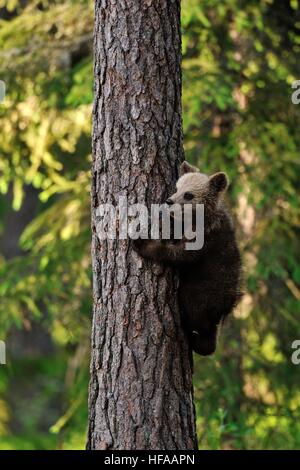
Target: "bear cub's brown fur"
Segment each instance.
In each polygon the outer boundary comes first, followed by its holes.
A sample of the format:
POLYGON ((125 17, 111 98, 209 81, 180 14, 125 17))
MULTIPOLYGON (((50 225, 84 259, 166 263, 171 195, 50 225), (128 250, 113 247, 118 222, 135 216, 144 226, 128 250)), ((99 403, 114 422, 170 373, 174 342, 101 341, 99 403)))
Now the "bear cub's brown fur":
POLYGON ((181 166, 180 177, 176 185, 177 191, 167 201, 168 205, 177 204, 192 204, 194 209, 197 204, 204 204, 204 246, 199 250, 186 250, 186 239, 176 240, 149 240, 139 239, 133 242, 134 248, 142 257, 155 260, 178 268, 179 274, 179 299, 183 325, 186 329, 193 350, 200 355, 209 355, 215 352, 216 346, 218 325, 223 322, 238 302, 240 295, 240 282, 241 260, 232 220, 224 203, 223 195, 229 184, 225 173, 217 173, 211 176, 200 173, 198 169, 185 162, 181 166))

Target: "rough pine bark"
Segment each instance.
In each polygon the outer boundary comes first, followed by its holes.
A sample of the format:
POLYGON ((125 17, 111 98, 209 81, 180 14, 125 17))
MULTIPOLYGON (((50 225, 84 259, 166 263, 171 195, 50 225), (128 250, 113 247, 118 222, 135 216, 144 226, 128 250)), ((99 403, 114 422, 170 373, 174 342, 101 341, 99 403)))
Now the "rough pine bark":
POLYGON ((188 345, 181 326, 176 294, 177 282, 176 273, 160 265, 143 260, 133 251, 129 240, 99 240, 96 233, 96 210, 99 205, 108 202, 118 206, 118 196, 127 196, 129 204, 139 202, 149 204, 164 201, 173 190, 178 174, 178 167, 183 158, 181 108, 181 59, 180 0, 95 0, 95 89, 93 127, 92 240, 94 313, 93 318, 91 376, 89 398, 89 416, 88 449, 195 449, 196 439, 191 370, 188 345))

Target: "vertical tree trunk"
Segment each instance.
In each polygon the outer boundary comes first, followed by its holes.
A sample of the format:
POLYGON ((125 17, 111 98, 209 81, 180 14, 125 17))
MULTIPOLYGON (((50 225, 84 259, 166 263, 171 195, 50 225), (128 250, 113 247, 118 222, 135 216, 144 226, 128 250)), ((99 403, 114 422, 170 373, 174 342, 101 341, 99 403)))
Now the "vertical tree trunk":
POLYGON ((129 240, 110 240, 99 242, 95 230, 97 206, 108 202, 117 205, 119 196, 128 196, 128 204, 139 202, 149 204, 163 201, 173 189, 178 173, 178 167, 183 158, 181 110, 181 61, 180 0, 96 0, 95 16, 95 103, 94 107, 92 217, 93 241, 92 250, 94 285, 94 308, 89 406, 90 410, 88 444, 88 449, 195 449, 196 439, 191 370, 188 346, 181 327, 176 293, 177 277, 172 271, 160 265, 142 260, 132 249, 129 240))

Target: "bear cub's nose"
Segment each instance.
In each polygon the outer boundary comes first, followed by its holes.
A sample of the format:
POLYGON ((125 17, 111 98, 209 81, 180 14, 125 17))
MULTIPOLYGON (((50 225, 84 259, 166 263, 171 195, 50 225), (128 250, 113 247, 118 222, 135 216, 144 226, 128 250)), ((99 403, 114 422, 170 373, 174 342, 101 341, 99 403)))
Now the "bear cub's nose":
POLYGON ((171 198, 169 198, 166 200, 166 204, 170 206, 174 203, 173 202, 171 198))

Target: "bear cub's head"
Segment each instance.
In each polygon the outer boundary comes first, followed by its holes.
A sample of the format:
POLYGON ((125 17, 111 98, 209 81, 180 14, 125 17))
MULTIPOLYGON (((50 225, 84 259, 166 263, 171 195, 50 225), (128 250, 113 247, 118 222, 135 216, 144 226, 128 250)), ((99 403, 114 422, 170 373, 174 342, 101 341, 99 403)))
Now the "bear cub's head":
POLYGON ((203 204, 209 209, 215 209, 222 198, 222 195, 228 186, 228 180, 226 174, 222 172, 215 173, 211 176, 202 173, 195 167, 189 164, 186 161, 181 164, 180 171, 180 177, 176 185, 177 191, 167 199, 166 203, 170 206, 174 204, 178 204, 182 206, 185 204, 191 204, 195 207, 198 204, 203 204))

